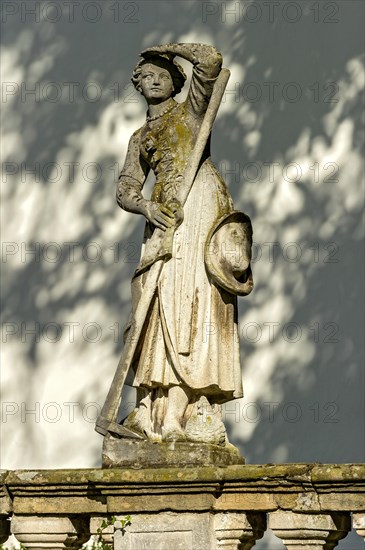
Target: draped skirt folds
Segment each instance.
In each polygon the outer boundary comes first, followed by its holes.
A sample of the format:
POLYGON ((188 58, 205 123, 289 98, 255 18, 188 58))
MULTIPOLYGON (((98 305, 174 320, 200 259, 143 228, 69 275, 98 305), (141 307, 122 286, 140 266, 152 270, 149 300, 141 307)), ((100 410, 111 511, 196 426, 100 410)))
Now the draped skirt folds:
MULTIPOLYGON (((241 379, 237 317, 237 298, 216 286, 210 281, 205 269, 204 250, 208 233, 218 218, 234 208, 224 182, 209 158, 200 168, 184 207, 184 220, 175 233, 172 258, 163 265, 158 284, 138 344, 128 382, 135 387, 156 388, 168 388, 173 385, 182 385, 193 389, 196 394, 204 395, 213 403, 221 403, 243 396, 241 379)), ((148 282, 148 272, 136 276, 132 283, 132 299, 134 311, 144 287, 148 282)))

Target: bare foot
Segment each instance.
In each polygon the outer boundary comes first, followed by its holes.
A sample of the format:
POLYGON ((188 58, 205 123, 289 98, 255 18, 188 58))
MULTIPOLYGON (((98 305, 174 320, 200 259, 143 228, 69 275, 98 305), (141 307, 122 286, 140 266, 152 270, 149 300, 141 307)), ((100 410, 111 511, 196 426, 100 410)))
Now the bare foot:
POLYGON ((165 423, 163 427, 162 428, 162 440, 165 441, 184 441, 186 440, 186 436, 180 424, 176 421, 177 422, 171 422, 165 423))
POLYGON ((162 440, 160 435, 156 433, 152 430, 151 422, 149 416, 149 411, 144 406, 137 408, 124 420, 123 425, 127 428, 139 434, 145 436, 149 440, 153 442, 159 442, 162 440))

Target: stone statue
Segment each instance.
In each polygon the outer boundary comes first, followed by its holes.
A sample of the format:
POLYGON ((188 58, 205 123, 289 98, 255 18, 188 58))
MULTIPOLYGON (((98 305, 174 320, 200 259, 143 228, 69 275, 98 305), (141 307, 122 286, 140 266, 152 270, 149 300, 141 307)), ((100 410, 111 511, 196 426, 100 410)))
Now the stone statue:
POLYGON ((146 123, 132 135, 117 187, 117 203, 126 211, 142 215, 147 219, 140 263, 132 279, 132 312, 126 329, 123 354, 96 428, 101 433, 156 442, 187 441, 225 445, 227 440, 220 416, 220 404, 243 396, 242 392, 237 321, 237 296, 249 294, 254 286, 250 267, 252 236, 252 227, 248 216, 234 210, 232 200, 225 183, 210 157, 210 133, 230 72, 222 67, 222 56, 214 47, 202 44, 181 43, 161 45, 144 50, 133 74, 132 81, 148 103, 146 123), (121 424, 117 421, 123 383, 137 387, 137 402, 135 410, 121 424), (186 100, 179 104, 174 98, 183 88, 186 76, 174 56, 188 60, 193 66, 192 79, 186 100), (142 194, 143 185, 151 169, 156 177, 151 199, 147 200, 142 194))

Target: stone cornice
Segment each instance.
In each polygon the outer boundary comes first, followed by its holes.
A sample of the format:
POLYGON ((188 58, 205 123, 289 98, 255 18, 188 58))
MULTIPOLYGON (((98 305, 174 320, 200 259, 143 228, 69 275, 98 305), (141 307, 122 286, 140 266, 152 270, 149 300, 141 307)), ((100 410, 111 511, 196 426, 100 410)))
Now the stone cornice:
POLYGON ((140 470, 126 469, 19 470, 0 472, 1 486, 0 501, 2 515, 12 511, 16 514, 46 513, 85 514, 136 512, 170 510, 174 511, 247 510, 267 512, 281 509, 302 512, 318 512, 339 510, 356 512, 364 510, 365 466, 361 464, 288 464, 272 465, 257 465, 229 466, 225 468, 164 468, 140 470))

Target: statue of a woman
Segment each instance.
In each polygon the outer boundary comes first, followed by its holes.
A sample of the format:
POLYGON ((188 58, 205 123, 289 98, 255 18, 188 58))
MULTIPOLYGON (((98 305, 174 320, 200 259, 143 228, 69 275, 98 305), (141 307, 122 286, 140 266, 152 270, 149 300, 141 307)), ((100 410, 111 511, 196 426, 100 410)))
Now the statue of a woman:
POLYGON ((249 262, 252 239, 251 225, 248 217, 233 210, 232 200, 225 183, 210 158, 209 138, 206 143, 192 184, 184 204, 181 203, 181 189, 185 184, 185 175, 194 152, 215 83, 222 66, 222 56, 214 47, 201 44, 168 44, 146 49, 134 71, 132 81, 148 103, 146 123, 132 135, 117 187, 117 203, 126 211, 144 215, 147 221, 141 260, 132 281, 132 312, 126 332, 126 345, 138 334, 134 352, 129 365, 128 383, 137 388, 137 407, 125 421, 123 426, 152 440, 184 440, 190 436, 186 428, 189 417, 202 399, 212 407, 243 396, 242 390, 237 323, 237 295, 247 295, 253 287, 249 262), (153 244, 153 236, 156 231, 162 234, 173 233, 170 255, 163 262, 156 281, 151 283, 151 268, 161 258, 153 244), (173 98, 183 87, 186 77, 181 66, 174 59, 175 55, 187 60, 193 64, 192 80, 186 100, 181 104, 173 98), (156 178, 150 201, 143 197, 142 189, 150 169, 156 178), (147 290, 151 296, 147 303, 142 327, 138 327, 135 314, 147 290))

